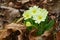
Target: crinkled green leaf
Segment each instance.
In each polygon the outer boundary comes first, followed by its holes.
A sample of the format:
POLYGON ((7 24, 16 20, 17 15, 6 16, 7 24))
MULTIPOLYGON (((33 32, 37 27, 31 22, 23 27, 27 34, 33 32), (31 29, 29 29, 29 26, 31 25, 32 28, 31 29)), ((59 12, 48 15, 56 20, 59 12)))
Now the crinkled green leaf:
POLYGON ((49 23, 45 25, 45 29, 48 30, 52 28, 55 22, 54 20, 50 20, 50 22, 49 23))

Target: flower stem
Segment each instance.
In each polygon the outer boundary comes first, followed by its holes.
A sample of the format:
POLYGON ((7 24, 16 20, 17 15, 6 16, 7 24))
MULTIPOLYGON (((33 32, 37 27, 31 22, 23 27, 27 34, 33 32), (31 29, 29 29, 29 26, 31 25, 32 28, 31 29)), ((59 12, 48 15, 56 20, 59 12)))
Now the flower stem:
POLYGON ((24 17, 22 17, 15 22, 18 23, 23 20, 24 17))

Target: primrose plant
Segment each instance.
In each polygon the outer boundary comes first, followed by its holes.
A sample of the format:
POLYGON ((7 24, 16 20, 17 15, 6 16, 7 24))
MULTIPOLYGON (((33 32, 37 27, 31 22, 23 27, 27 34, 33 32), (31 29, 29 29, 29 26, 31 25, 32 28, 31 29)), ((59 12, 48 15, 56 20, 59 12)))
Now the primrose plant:
POLYGON ((50 30, 54 24, 54 20, 49 20, 48 17, 49 19, 48 15, 48 11, 45 9, 40 8, 37 6, 32 6, 34 7, 30 7, 29 10, 24 11, 23 15, 24 19, 24 22, 28 30, 31 30, 35 28, 37 30, 36 34, 39 35, 43 34, 46 30, 50 30))

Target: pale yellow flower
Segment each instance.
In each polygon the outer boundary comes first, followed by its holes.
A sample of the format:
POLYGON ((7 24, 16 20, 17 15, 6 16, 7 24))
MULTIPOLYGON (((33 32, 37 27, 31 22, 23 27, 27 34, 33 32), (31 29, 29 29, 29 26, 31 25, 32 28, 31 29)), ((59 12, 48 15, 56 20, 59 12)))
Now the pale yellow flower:
POLYGON ((31 26, 31 23, 30 22, 26 22, 26 26, 31 26))
POLYGON ((38 14, 34 16, 33 15, 33 20, 35 20, 35 23, 39 23, 38 24, 43 21, 45 21, 46 17, 47 17, 48 11, 45 9, 41 9, 43 10, 40 10, 38 14))
POLYGON ((42 21, 45 21, 45 17, 41 15, 36 16, 34 17, 35 19, 35 23, 39 23, 38 24, 42 21))
POLYGON ((31 18, 32 17, 30 11, 28 10, 24 12, 23 15, 23 16, 25 20, 31 18))
POLYGON ((32 6, 34 7, 30 7, 29 9, 31 13, 32 17, 33 16, 37 14, 39 13, 37 13, 39 9, 38 6, 32 6))

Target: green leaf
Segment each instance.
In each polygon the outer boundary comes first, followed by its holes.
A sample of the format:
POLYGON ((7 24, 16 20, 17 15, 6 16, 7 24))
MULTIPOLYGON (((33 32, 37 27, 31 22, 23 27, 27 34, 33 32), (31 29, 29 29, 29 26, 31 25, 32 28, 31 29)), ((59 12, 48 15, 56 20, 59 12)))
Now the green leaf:
POLYGON ((34 28, 31 26, 26 28, 28 29, 26 30, 30 31, 34 28))
POLYGON ((44 23, 46 24, 50 21, 48 19, 50 18, 47 16, 44 23))
POLYGON ((39 27, 38 26, 38 31, 36 33, 37 36, 41 35, 45 32, 44 31, 48 30, 52 28, 55 22, 56 21, 52 20, 50 21, 48 22, 50 23, 46 23, 46 24, 45 23, 41 23, 39 27), (43 24, 44 24, 45 24, 44 26, 43 24))
POLYGON ((48 30, 52 28, 55 22, 54 20, 50 20, 50 22, 49 23, 45 25, 45 29, 48 30))
POLYGON ((43 34, 44 32, 44 30, 42 29, 38 30, 37 29, 36 35, 39 36, 43 34))

